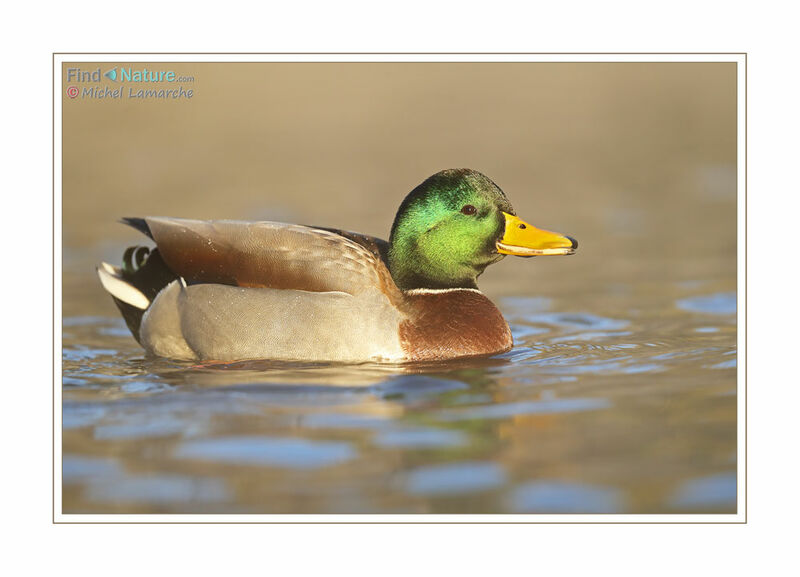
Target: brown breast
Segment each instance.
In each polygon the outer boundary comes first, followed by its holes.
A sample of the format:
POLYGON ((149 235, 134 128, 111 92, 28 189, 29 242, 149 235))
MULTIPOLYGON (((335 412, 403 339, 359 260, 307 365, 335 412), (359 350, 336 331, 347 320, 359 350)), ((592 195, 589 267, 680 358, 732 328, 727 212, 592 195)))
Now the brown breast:
POLYGON ((406 292, 402 309, 409 317, 400 324, 399 333, 401 344, 409 359, 415 361, 438 360, 458 357, 494 354, 509 350, 513 343, 509 327, 502 315, 495 305, 480 292, 467 289, 456 289, 442 292, 406 292))

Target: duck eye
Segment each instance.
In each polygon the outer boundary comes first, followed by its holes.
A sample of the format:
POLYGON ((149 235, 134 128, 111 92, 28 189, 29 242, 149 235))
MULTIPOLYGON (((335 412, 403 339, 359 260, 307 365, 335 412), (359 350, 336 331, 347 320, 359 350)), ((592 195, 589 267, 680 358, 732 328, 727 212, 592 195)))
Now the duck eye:
POLYGON ((462 207, 461 212, 466 215, 472 215, 476 213, 476 209, 473 205, 469 205, 469 204, 462 207))

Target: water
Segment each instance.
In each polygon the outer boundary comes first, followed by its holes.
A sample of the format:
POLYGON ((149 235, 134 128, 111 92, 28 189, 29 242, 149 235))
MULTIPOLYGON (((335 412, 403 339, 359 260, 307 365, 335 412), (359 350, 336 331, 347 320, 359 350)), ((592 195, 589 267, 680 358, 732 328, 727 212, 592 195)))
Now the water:
POLYGON ((63 464, 64 512, 231 513, 623 513, 734 512, 736 505, 736 402, 735 295, 704 285, 675 289, 676 298, 662 305, 672 313, 668 325, 646 313, 609 316, 580 311, 560 312, 557 300, 504 297, 498 302, 511 325, 516 344, 512 351, 494 358, 418 366, 297 364, 256 361, 207 366, 145 358, 120 319, 109 317, 69 317, 64 319, 63 464))
POLYGON ((736 513, 737 430, 736 227, 736 77, 734 64, 470 64, 228 65, 175 63, 175 72, 195 78, 192 102, 138 103, 74 99, 65 103, 63 118, 63 446, 63 512, 81 513, 736 513), (581 245, 576 256, 506 260, 489 268, 478 282, 513 327, 514 349, 495 358, 413 366, 341 365, 250 362, 205 366, 144 357, 93 272, 99 260, 119 263, 125 247, 146 239, 116 222, 122 216, 167 215, 194 218, 266 219, 325 225, 386 237, 403 196, 431 173, 449 167, 472 167, 494 179, 527 222, 576 237, 581 245))

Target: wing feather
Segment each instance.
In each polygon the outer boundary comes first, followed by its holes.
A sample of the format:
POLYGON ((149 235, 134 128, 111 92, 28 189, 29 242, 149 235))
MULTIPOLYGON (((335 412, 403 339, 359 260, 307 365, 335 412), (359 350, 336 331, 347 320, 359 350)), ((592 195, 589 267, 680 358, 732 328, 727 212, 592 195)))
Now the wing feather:
POLYGON ((148 216, 145 220, 163 258, 170 269, 190 282, 207 282, 242 286, 305 290, 316 292, 339 291, 354 295, 371 288, 379 288, 394 301, 400 294, 380 254, 336 232, 319 228, 272 222, 251 222, 224 220, 208 221, 148 216))

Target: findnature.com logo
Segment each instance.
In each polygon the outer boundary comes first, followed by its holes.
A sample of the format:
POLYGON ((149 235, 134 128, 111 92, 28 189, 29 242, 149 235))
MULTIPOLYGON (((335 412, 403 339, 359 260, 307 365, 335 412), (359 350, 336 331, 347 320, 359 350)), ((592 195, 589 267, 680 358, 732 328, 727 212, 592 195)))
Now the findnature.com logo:
POLYGON ((173 84, 194 83, 194 77, 178 75, 174 70, 155 70, 144 67, 140 68, 132 67, 114 67, 103 72, 101 67, 94 70, 85 70, 70 67, 66 71, 66 81, 69 85, 66 89, 66 95, 72 99, 78 98, 85 99, 188 99, 193 97, 194 89, 186 89, 182 86, 173 87, 168 85, 173 84), (149 84, 167 84, 167 87, 141 87, 149 84), (101 84, 104 78, 119 86, 101 84), (92 85, 79 87, 75 83, 92 85), (122 86, 122 84, 131 84, 134 86, 122 86))

